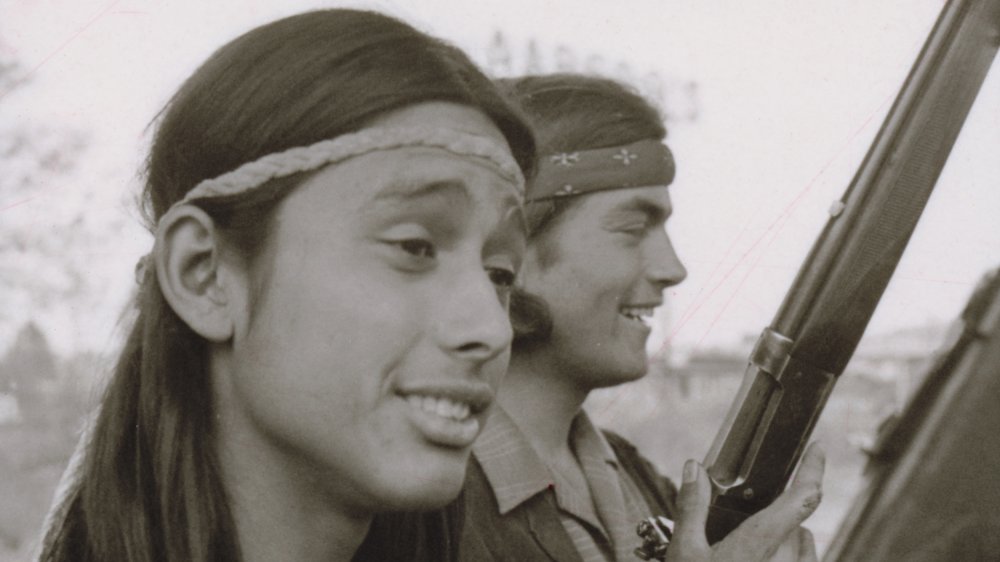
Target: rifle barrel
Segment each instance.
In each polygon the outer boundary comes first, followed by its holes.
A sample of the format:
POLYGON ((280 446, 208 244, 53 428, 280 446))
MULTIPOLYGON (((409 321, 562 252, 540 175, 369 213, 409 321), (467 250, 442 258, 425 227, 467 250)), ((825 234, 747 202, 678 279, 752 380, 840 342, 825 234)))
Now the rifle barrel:
POLYGON ((942 11, 863 162, 809 254, 770 327, 765 329, 751 358, 742 387, 705 461, 715 489, 707 530, 710 542, 719 541, 747 517, 769 505, 787 484, 832 389, 854 351, 902 255, 1000 45, 1000 0, 950 0, 942 11))

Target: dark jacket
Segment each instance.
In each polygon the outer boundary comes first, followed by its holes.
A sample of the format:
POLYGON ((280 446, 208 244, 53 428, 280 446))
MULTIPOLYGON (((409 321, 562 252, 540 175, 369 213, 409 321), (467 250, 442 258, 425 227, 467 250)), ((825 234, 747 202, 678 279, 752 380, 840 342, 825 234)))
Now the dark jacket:
MULTIPOLYGON (((473 456, 468 470, 463 497, 464 501, 465 520, 459 550, 459 559, 467 562, 494 561, 525 562, 535 561, 580 562, 580 558, 560 519, 554 493, 550 491, 537 494, 501 517, 496 499, 480 463, 473 456)), ((605 435, 626 473, 630 475, 642 493, 647 504, 654 510, 650 515, 665 515, 673 519, 675 512, 676 488, 669 480, 658 473, 651 463, 639 454, 635 447, 621 436, 605 430, 605 435)))

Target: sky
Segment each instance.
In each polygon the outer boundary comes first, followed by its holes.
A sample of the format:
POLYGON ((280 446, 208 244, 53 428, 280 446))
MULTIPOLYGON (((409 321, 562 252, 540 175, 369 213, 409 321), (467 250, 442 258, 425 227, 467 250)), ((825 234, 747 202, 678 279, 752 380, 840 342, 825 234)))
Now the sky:
MULTIPOLYGON (((678 177, 671 188, 675 212, 667 229, 690 274, 685 283, 669 290, 649 347, 690 351, 737 344, 769 324, 808 249, 825 222, 828 206, 842 195, 943 3, 938 0, 695 2, 675 0, 520 0, 469 2, 447 0, 352 3, 300 1, 0 0, 0 58, 20 63, 18 87, 0 90, 0 127, 15 123, 43 129, 83 131, 86 141, 76 165, 66 176, 41 182, 29 199, 12 201, 0 192, 0 219, 45 231, 59 227, 58 217, 83 209, 88 222, 123 225, 85 255, 86 273, 100 290, 34 311, 31 301, 1 295, 0 342, 7 343, 19 322, 35 317, 59 352, 112 350, 120 334, 119 319, 133 285, 133 264, 151 245, 151 238, 139 225, 133 202, 152 120, 183 80, 218 46, 257 25, 310 8, 346 5, 391 13, 466 50, 478 63, 489 63, 491 42, 500 30, 514 58, 512 72, 523 71, 528 49, 534 48, 542 70, 553 70, 560 48, 569 48, 578 66, 640 79, 655 73, 662 81, 671 147, 678 162, 678 177)), ((872 334, 953 319, 981 274, 1000 263, 1000 188, 1000 72, 995 64, 893 282, 871 325, 872 334)))

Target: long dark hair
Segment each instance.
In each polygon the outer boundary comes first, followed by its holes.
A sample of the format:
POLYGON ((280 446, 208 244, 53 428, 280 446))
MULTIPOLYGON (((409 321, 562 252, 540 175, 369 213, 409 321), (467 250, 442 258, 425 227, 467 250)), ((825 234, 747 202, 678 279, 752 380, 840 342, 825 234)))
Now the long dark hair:
MULTIPOLYGON (((529 173, 534 163, 534 141, 529 129, 488 80, 460 51, 383 14, 352 10, 323 10, 290 17, 252 30, 217 50, 182 86, 161 115, 148 162, 142 208, 151 228, 167 209, 197 184, 268 154, 354 132, 385 112, 424 101, 453 101, 482 110, 500 128, 520 166, 529 173)), ((240 559, 236 533, 213 444, 212 390, 207 370, 207 343, 180 320, 165 300, 153 272, 146 272, 136 302, 138 314, 106 391, 76 484, 65 505, 65 515, 48 533, 43 560, 220 561, 240 559)), ((277 180, 249 193, 200 203, 228 243, 250 261, 268 235, 269 218, 278 203, 304 178, 300 176, 277 180)), ((393 525, 375 525, 372 532, 393 535, 393 525)), ((365 551, 377 553, 379 540, 373 537, 365 551)), ((429 542, 449 542, 447 536, 429 542)))
MULTIPOLYGON (((647 139, 662 140, 666 137, 666 129, 659 110, 628 85, 610 79, 577 74, 551 74, 498 80, 498 84, 508 98, 522 109, 527 116, 535 133, 539 154, 545 155, 619 146, 647 139)), ((552 328, 552 321, 545 301, 521 289, 517 289, 512 295, 510 306, 512 324, 514 328, 514 351, 524 350, 547 341, 552 328)), ((531 201, 532 192, 530 179, 528 185, 526 215, 530 243, 535 246, 543 266, 556 259, 555 242, 547 236, 554 225, 582 199, 578 196, 531 201)))

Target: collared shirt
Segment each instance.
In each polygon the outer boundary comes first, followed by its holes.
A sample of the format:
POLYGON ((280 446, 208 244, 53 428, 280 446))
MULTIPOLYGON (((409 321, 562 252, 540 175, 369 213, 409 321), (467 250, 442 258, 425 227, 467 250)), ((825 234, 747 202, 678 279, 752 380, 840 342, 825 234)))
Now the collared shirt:
POLYGON ((504 515, 539 493, 554 493, 562 524, 584 562, 606 562, 610 560, 632 560, 633 550, 641 543, 635 533, 635 524, 649 515, 650 510, 636 484, 621 468, 611 447, 583 410, 573 419, 570 434, 570 444, 587 482, 589 494, 569 484, 565 478, 545 464, 531 446, 525 435, 506 412, 497 406, 473 447, 474 454, 480 463, 496 498, 500 514, 504 515))

